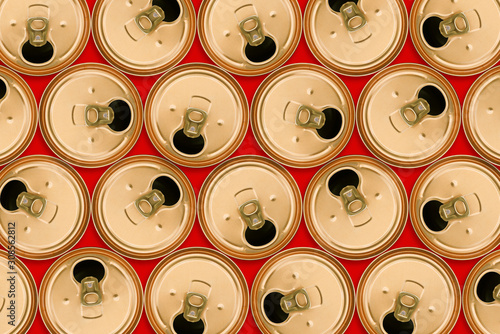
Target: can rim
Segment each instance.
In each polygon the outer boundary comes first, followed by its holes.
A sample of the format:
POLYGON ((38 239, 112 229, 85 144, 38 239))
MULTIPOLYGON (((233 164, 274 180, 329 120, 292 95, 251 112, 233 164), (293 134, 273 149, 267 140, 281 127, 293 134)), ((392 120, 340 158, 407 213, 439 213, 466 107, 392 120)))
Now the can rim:
MULTIPOLYGON (((54 258, 67 252, 79 242, 87 228, 91 214, 91 208, 89 191, 83 179, 73 167, 63 161, 51 156, 41 155, 32 155, 19 158, 3 168, 0 172, 0 180, 4 178, 7 173, 25 163, 32 162, 45 162, 56 166, 64 170, 71 175, 78 186, 82 194, 83 204, 82 210, 83 214, 81 218, 81 223, 77 230, 77 233, 62 246, 57 250, 45 252, 40 250, 32 252, 24 250, 18 247, 16 249, 16 254, 20 257, 33 260, 44 260, 54 258)), ((8 241, 0 233, 0 242, 6 249, 8 246, 8 241)))
POLYGON ((497 247, 500 242, 500 234, 491 240, 487 246, 473 252, 469 251, 465 254, 445 250, 440 248, 430 241, 426 236, 423 228, 419 222, 418 208, 416 206, 417 194, 422 186, 424 181, 430 177, 437 169, 454 162, 465 162, 479 165, 486 169, 500 180, 500 172, 490 163, 478 157, 463 155, 456 155, 443 158, 430 166, 418 177, 413 187, 410 198, 410 219, 416 233, 419 238, 429 249, 446 258, 456 260, 470 260, 485 255, 497 247))
POLYGON ((444 73, 449 75, 463 77, 478 74, 487 70, 495 65, 500 59, 500 52, 482 65, 475 68, 467 69, 457 69, 455 70, 446 66, 442 65, 426 53, 425 50, 420 41, 417 26, 417 14, 418 8, 424 0, 415 0, 412 6, 410 14, 410 33, 413 44, 418 53, 425 62, 432 67, 437 70, 444 73))
POLYGON ((0 66, 0 73, 10 78, 16 82, 26 94, 28 98, 28 102, 31 115, 31 120, 27 134, 16 150, 14 150, 11 154, 1 157, 0 158, 0 166, 8 163, 12 161, 19 156, 27 149, 34 137, 36 130, 38 122, 38 107, 35 96, 30 87, 22 77, 15 72, 10 69, 6 67, 0 66))
POLYGON ((397 241, 401 235, 408 219, 408 199, 406 191, 402 182, 398 175, 388 166, 382 162, 374 158, 360 155, 344 156, 329 163, 322 167, 313 177, 307 187, 304 198, 303 210, 304 212, 304 221, 309 232, 318 245, 326 251, 333 254, 338 257, 348 260, 362 260, 375 257, 391 247, 397 241), (312 201, 311 197, 313 193, 314 187, 323 176, 339 165, 349 162, 357 162, 359 161, 374 165, 383 171, 393 180, 400 195, 402 213, 397 224, 397 229, 390 239, 377 247, 373 250, 356 253, 339 250, 331 246, 326 240, 322 239, 313 222, 311 205, 312 201))
POLYGON ((249 117, 249 110, 247 98, 242 88, 233 76, 223 69, 213 65, 202 63, 186 63, 171 69, 159 78, 152 87, 147 97, 144 108, 145 127, 149 138, 159 153, 168 159, 179 165, 186 167, 198 168, 211 166, 220 163, 234 153, 244 140, 248 129, 249 117), (175 155, 168 150, 164 148, 159 139, 154 135, 152 115, 152 110, 154 101, 163 85, 169 78, 185 71, 199 69, 204 70, 219 76, 226 81, 237 94, 242 107, 242 125, 241 130, 232 145, 222 154, 206 160, 197 161, 175 155))
POLYGON ((106 244, 109 247, 118 253, 129 258, 140 260, 143 259, 155 259, 164 256, 179 247, 187 238, 194 225, 196 214, 196 199, 194 190, 186 175, 176 166, 172 163, 159 157, 151 155, 138 155, 127 157, 117 162, 104 172, 95 186, 92 198, 92 214, 94 225, 99 235, 106 244), (185 229, 179 237, 178 240, 168 247, 153 251, 130 251, 116 242, 108 235, 103 227, 106 224, 100 219, 98 199, 100 198, 104 186, 107 180, 117 171, 124 166, 136 162, 148 162, 160 164, 167 168, 177 177, 179 182, 186 188, 186 195, 189 199, 191 212, 188 219, 188 223, 185 229))
POLYGON ((55 273, 58 267, 68 260, 77 256, 85 254, 98 255, 109 257, 119 263, 129 274, 133 280, 133 284, 135 288, 137 301, 137 308, 133 316, 133 320, 128 328, 126 328, 124 332, 132 332, 138 325, 143 309, 143 295, 142 286, 138 276, 133 267, 123 258, 117 254, 107 249, 95 247, 83 247, 71 251, 58 258, 48 269, 44 275, 40 287, 40 291, 39 295, 40 303, 39 309, 41 317, 48 330, 52 333, 57 333, 59 332, 56 326, 54 325, 47 312, 48 307, 46 294, 47 286, 55 273))
POLYGON ((478 78, 474 82, 468 91, 464 101, 463 106, 462 120, 464 131, 469 142, 474 149, 479 155, 493 164, 500 165, 500 154, 496 156, 491 153, 483 147, 483 146, 479 141, 473 134, 472 127, 472 111, 471 107, 474 100, 478 96, 475 96, 479 89, 481 85, 491 78, 491 77, 500 73, 500 67, 497 67, 490 69, 484 73, 478 78))
MULTIPOLYGON (((33 276, 27 267, 20 259, 16 258, 15 263, 16 269, 21 272, 24 277, 26 282, 29 287, 29 296, 26 297, 32 302, 29 310, 27 310, 28 317, 26 318, 28 319, 21 328, 17 328, 17 333, 27 333, 31 327, 35 319, 38 307, 39 301, 37 287, 33 276)), ((5 258, 8 262, 8 253, 2 249, 0 249, 0 257, 5 258)))
POLYGON ((158 263, 151 273, 146 283, 144 295, 144 306, 146 315, 149 322, 153 328, 157 333, 163 333, 163 329, 159 325, 153 315, 153 308, 151 295, 154 282, 155 282, 161 272, 168 263, 182 256, 197 255, 203 254, 211 256, 221 261, 231 269, 237 278, 242 290, 243 297, 242 306, 243 304, 241 315, 231 333, 237 333, 238 331, 243 325, 247 317, 249 304, 249 294, 247 282, 240 268, 227 256, 213 249, 202 247, 191 247, 178 250, 168 255, 158 263))
POLYGON ((337 260, 326 252, 325 251, 309 247, 299 247, 287 249, 275 255, 267 261, 259 270, 255 277, 251 291, 251 309, 254 320, 263 334, 274 334, 267 329, 258 311, 259 307, 259 302, 256 291, 259 285, 261 285, 264 274, 280 261, 289 256, 299 254, 303 254, 316 256, 326 261, 336 268, 338 272, 347 285, 348 289, 347 293, 349 296, 348 301, 350 301, 347 306, 348 310, 347 315, 339 328, 338 333, 342 333, 346 331, 354 316, 356 296, 354 285, 352 280, 349 274, 341 262, 337 260))
POLYGON ((142 101, 137 89, 127 76, 126 76, 111 66, 99 63, 81 63, 68 68, 55 76, 47 86, 44 91, 40 101, 39 112, 40 110, 39 124, 42 136, 49 147, 59 158, 72 165, 85 168, 95 168, 107 166, 117 161, 129 153, 137 141, 141 132, 143 123, 143 108, 142 101), (73 74, 84 70, 91 70, 102 71, 107 73, 121 81, 129 90, 134 100, 134 105, 136 108, 136 125, 128 143, 116 154, 109 158, 92 161, 84 159, 74 158, 67 154, 59 147, 57 142, 52 137, 47 129, 48 125, 46 121, 49 111, 48 99, 54 92, 60 81, 73 74))
POLYGON ((92 23, 92 31, 93 39, 99 51, 109 64, 119 70, 131 75, 142 76, 150 76, 162 73, 178 64, 187 54, 191 47, 194 41, 196 33, 196 13, 191 0, 178 0, 185 4, 189 16, 191 20, 188 28, 189 34, 187 42, 178 54, 166 64, 146 69, 138 69, 122 64, 118 59, 117 61, 109 51, 105 48, 103 40, 105 39, 99 30, 99 20, 100 12, 102 9, 106 0, 97 0, 93 8, 92 23))
POLYGON ((285 53, 277 60, 271 64, 261 68, 250 70, 243 70, 237 67, 226 64, 213 48, 212 48, 207 40, 208 33, 204 28, 203 23, 206 19, 209 3, 214 2, 211 0, 203 0, 198 11, 197 26, 198 36, 202 46, 206 53, 212 61, 222 68, 232 73, 237 75, 249 77, 262 75, 270 72, 276 69, 288 61, 295 51, 298 46, 302 33, 302 15, 300 7, 297 0, 288 0, 292 7, 293 12, 292 15, 295 16, 296 24, 296 28, 293 34, 294 38, 290 45, 291 45, 285 53))
POLYGON ((11 69, 26 75, 33 76, 45 76, 57 73, 66 68, 76 61, 80 56, 84 50, 88 42, 90 34, 91 26, 91 16, 89 8, 87 2, 84 0, 74 0, 76 5, 79 5, 82 10, 82 14, 84 18, 82 27, 83 33, 80 45, 76 49, 73 53, 69 53, 70 57, 65 61, 56 66, 44 69, 32 69, 24 67, 13 62, 0 51, 0 60, 11 69))
POLYGON ((238 156, 225 161, 211 171, 203 183, 198 196, 197 210, 199 223, 205 235, 212 245, 225 254, 231 257, 242 260, 254 260, 266 258, 284 248, 290 242, 297 232, 302 216, 302 200, 299 188, 295 180, 292 176, 285 168, 269 158, 253 155, 247 155, 243 156, 238 156), (209 186, 219 174, 236 165, 244 162, 260 163, 272 168, 282 175, 290 185, 293 193, 296 209, 295 217, 293 217, 292 226, 288 235, 283 240, 272 247, 253 254, 239 253, 227 247, 217 239, 215 235, 211 232, 204 210, 207 195, 209 186))
POLYGON ((304 15, 304 34, 307 45, 316 59, 324 66, 340 74, 348 76, 357 77, 369 75, 383 69, 391 64, 395 60, 402 50, 406 42, 408 34, 408 13, 405 5, 402 0, 394 0, 400 10, 402 25, 402 30, 403 32, 399 41, 396 42, 397 46, 394 50, 384 61, 377 65, 373 65, 363 70, 358 70, 350 69, 339 66, 336 65, 332 62, 320 52, 314 40, 313 36, 309 28, 312 22, 311 17, 313 8, 316 1, 309 1, 307 4, 304 15))
POLYGON ((446 262, 437 255, 427 250, 414 247, 404 247, 402 248, 392 249, 382 254, 370 263, 363 273, 359 281, 357 289, 356 304, 358 315, 365 330, 371 334, 376 334, 378 333, 369 326, 368 316, 365 312, 363 307, 360 307, 366 286, 366 283, 369 275, 382 263, 393 256, 402 255, 418 255, 433 260, 446 274, 452 283, 452 289, 454 293, 455 301, 451 318, 446 327, 442 333, 450 333, 458 320, 461 307, 461 292, 460 285, 456 276, 453 271, 446 262))
POLYGON ((458 135, 461 125, 461 105, 456 92, 448 80, 441 74, 435 70, 424 65, 409 63, 400 63, 386 68, 376 74, 371 78, 363 89, 358 100, 356 115, 356 122, 358 131, 363 142, 370 152, 378 158, 388 164, 392 166, 403 168, 415 168, 425 166, 434 162, 440 158, 450 149, 458 135), (453 130, 447 140, 438 151, 428 157, 413 161, 405 161, 394 158, 387 155, 373 144, 369 139, 364 127, 365 123, 362 116, 362 112, 365 107, 369 94, 377 83, 389 75, 401 70, 409 70, 420 71, 433 77, 441 84, 443 89, 448 93, 451 99, 449 102, 454 108, 454 112, 456 120, 453 126, 453 130))
POLYGON ((265 152, 269 156, 280 163, 290 167, 301 168, 315 167, 324 164, 332 159, 342 152, 352 136, 355 125, 355 120, 356 108, 351 94, 345 83, 335 74, 330 70, 315 64, 299 63, 295 63, 279 68, 266 77, 259 85, 254 95, 251 105, 250 120, 252 131, 259 145, 265 152), (320 159, 300 162, 294 160, 280 155, 274 151, 272 147, 266 142, 262 133, 257 125, 258 121, 258 114, 257 109, 263 94, 270 84, 274 83, 276 79, 285 74, 296 70, 301 70, 312 71, 326 76, 341 90, 346 99, 348 104, 347 117, 347 124, 342 139, 332 152, 320 159))

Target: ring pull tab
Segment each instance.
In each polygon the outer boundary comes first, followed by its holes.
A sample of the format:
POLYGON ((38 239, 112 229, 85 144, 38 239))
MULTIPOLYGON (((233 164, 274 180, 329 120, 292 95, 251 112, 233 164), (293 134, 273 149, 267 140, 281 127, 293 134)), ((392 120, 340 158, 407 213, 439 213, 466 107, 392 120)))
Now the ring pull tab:
POLYGON ((80 297, 82 309, 82 316, 85 318, 96 318, 102 316, 102 293, 99 287, 99 281, 94 277, 90 276, 83 278, 80 284, 81 288, 80 297))
POLYGON ((152 191, 140 197, 135 201, 135 205, 137 209, 144 218, 148 218, 156 213, 160 207, 164 204, 165 200, 163 193, 156 189, 153 189, 152 191))
POLYGON ((419 302, 419 298, 415 295, 407 292, 401 291, 398 296, 396 301, 396 305, 394 313, 394 317, 401 322, 407 322, 411 320, 411 317, 417 308, 419 302))
POLYGON ((200 96, 192 96, 189 106, 186 111, 184 118, 184 124, 183 131, 186 136, 190 138, 195 138, 199 137, 208 117, 208 114, 211 104, 210 100, 200 96))
POLYGON ((102 125, 107 125, 113 122, 114 118, 114 110, 110 107, 105 107, 94 105, 87 105, 85 109, 84 115, 85 123, 88 126, 96 127, 102 125))
POLYGON ((241 33, 249 45, 253 46, 257 46, 263 43, 265 39, 265 35, 262 29, 262 24, 258 16, 255 8, 252 4, 248 4, 238 8, 235 12, 238 22, 239 29, 241 33))
POLYGON ((365 210, 367 206, 365 200, 356 187, 350 185, 343 188, 340 193, 340 196, 344 205, 344 207, 348 215, 353 216, 351 215, 356 215, 365 210))
POLYGON ((282 297, 280 303, 282 309, 285 313, 289 313, 299 311, 305 311, 311 307, 311 302, 308 294, 305 289, 300 289, 282 297))
POLYGON ((160 23, 164 20, 165 14, 162 8, 158 6, 154 5, 138 14, 135 18, 135 21, 140 30, 145 34, 148 34, 156 29, 160 23))
POLYGON ((37 47, 41 47, 45 45, 48 41, 47 37, 49 29, 49 10, 47 6, 38 4, 30 6, 28 10, 27 29, 28 36, 29 42, 32 46, 37 47))
POLYGON ((461 196, 454 198, 440 206, 439 211, 440 215, 443 220, 448 221, 455 219, 462 219, 478 213, 479 213, 481 209, 481 205, 478 196, 475 194, 468 194, 470 195, 461 196))
POLYGON ((320 111, 317 111, 310 107, 304 105, 300 105, 299 109, 297 111, 295 121, 296 125, 307 128, 320 129, 323 127, 326 121, 326 118, 324 113, 320 111))
POLYGON ((341 6, 340 11, 346 27, 353 42, 358 43, 363 41, 369 38, 372 34, 368 26, 366 18, 364 14, 357 5, 356 3, 352 2, 346 2, 341 6))
POLYGON ((235 199, 238 206, 238 210, 241 217, 247 225, 249 229, 253 230, 257 230, 263 227, 265 223, 265 219, 263 213, 263 211, 257 196, 253 188, 246 188, 235 194, 235 199))
POLYGON ((430 112, 430 105, 426 100, 422 98, 418 98, 418 99, 407 104, 402 107, 397 111, 390 116, 390 121, 394 128, 400 133, 417 124, 421 122, 424 117, 430 112))
POLYGON ((443 36, 448 38, 457 35, 461 35, 478 30, 481 26, 481 20, 477 11, 476 10, 472 10, 467 12, 461 12, 453 15, 447 19, 440 22, 439 27, 440 31, 443 36))
POLYGON ((186 320, 190 322, 197 322, 201 319, 201 315, 206 306, 208 300, 206 296, 200 293, 193 292, 189 292, 186 296, 184 307, 184 311, 183 315, 186 320))
POLYGON ((44 197, 26 192, 23 192, 18 195, 16 202, 18 207, 26 212, 33 217, 38 218, 44 213, 47 204, 47 200, 44 197))

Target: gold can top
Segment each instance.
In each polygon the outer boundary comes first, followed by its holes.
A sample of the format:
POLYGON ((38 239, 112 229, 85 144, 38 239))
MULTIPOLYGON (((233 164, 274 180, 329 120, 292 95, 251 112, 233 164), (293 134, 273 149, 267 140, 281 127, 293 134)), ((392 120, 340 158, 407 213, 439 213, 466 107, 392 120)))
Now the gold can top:
POLYGON ((304 33, 308 44, 315 57, 326 66, 337 72, 347 75, 356 76, 366 75, 378 71, 392 62, 400 52, 406 40, 408 32, 408 21, 406 7, 402 0, 354 0, 350 1, 344 0, 313 0, 308 2, 304 17, 304 33))
POLYGON ((90 13, 85 0, 64 0, 56 1, 34 0, 5 0, 0 5, 0 39, 0 60, 13 69, 19 72, 30 75, 48 75, 58 72, 70 65, 79 57, 86 45, 90 34, 90 13))
POLYGON ((438 159, 451 147, 459 131, 461 117, 459 100, 452 86, 442 75, 428 67, 416 64, 399 64, 387 68, 378 73, 367 83, 360 96, 357 108, 357 127, 363 141, 371 152, 386 163, 405 168, 412 168, 426 165, 438 159))
POLYGON ((494 249, 500 242, 500 173, 496 168, 480 158, 465 156, 454 156, 443 159, 427 168, 415 183, 410 200, 410 216, 415 230, 420 239, 432 250, 443 256, 455 259, 470 259, 482 256, 494 249))
POLYGON ((491 67, 500 60, 500 27, 498 23, 500 15, 500 4, 499 0, 462 1, 416 0, 413 4, 410 16, 410 32, 415 47, 423 59, 433 67, 450 75, 464 76, 477 74, 491 67))
POLYGON ((196 27, 195 10, 190 0, 155 0, 151 1, 113 0, 98 0, 95 5, 93 13, 93 36, 99 50, 106 59, 114 66, 125 72, 136 75, 148 76, 161 73, 177 64, 187 54, 194 40, 196 27))
POLYGON ((346 86, 335 74, 320 66, 309 64, 294 64, 286 66, 275 71, 264 80, 256 92, 252 104, 251 118, 253 131, 258 142, 265 152, 280 163, 295 167, 310 167, 322 164, 330 160, 340 153, 350 139, 354 128, 355 108, 350 92, 346 86))
POLYGON ((179 66, 169 71, 157 81, 149 93, 145 106, 145 124, 149 137, 157 149, 168 159, 178 164, 190 167, 206 167, 220 162, 227 158, 239 147, 245 136, 248 126, 249 119, 248 104, 243 89, 233 77, 223 70, 211 65, 195 63, 179 66))
POLYGON ((213 61, 230 72, 240 75, 252 76, 265 74, 277 68, 286 62, 294 52, 300 40, 302 25, 301 11, 296 0, 259 0, 255 1, 241 0, 203 0, 199 11, 198 24, 199 37, 203 47, 213 61))
POLYGON ((390 247, 400 236, 408 219, 407 196, 403 185, 397 174, 384 164, 375 159, 362 156, 348 156, 337 159, 326 165, 313 177, 307 189, 304 200, 304 217, 307 227, 318 244, 330 253, 343 258, 352 259, 362 259, 372 257, 379 254, 390 247))
POLYGON ((133 147, 139 136, 142 126, 143 116, 141 99, 133 83, 124 75, 110 66, 99 64, 79 64, 67 69, 54 78, 47 87, 40 102, 40 126, 42 134, 50 148, 60 157, 71 164, 83 167, 101 167, 112 163, 120 159, 133 147))
POLYGON ((141 283, 132 266, 122 258, 111 251, 99 248, 79 248, 68 253, 56 260, 48 270, 42 281, 40 289, 40 313, 46 326, 51 333, 71 333, 78 330, 84 333, 106 334, 111 333, 123 334, 132 333, 139 321, 143 306, 143 297, 141 283))
POLYGON ((346 269, 333 257, 322 251, 309 248, 293 248, 279 253, 266 262, 257 274, 252 288, 251 299, 252 312, 256 322, 262 332, 266 334, 278 333, 287 334, 297 334, 310 332, 319 333, 343 333, 347 328, 354 314, 355 302, 354 286, 346 269))
POLYGON ((0 173, 0 242, 5 248, 9 245, 8 234, 11 226, 14 225, 16 237, 16 252, 18 256, 34 259, 44 259, 56 257, 68 251, 79 241, 86 229, 90 215, 90 203, 89 194, 84 181, 78 173, 68 165, 57 159, 49 156, 34 155, 18 159, 4 168, 0 173))
POLYGON ((152 326, 157 333, 211 333, 230 334, 237 333, 242 326, 247 316, 249 300, 247 283, 241 271, 230 259, 216 251, 205 248, 185 248, 169 255, 158 264, 149 277, 145 290, 145 308, 147 316, 152 326))
POLYGON ((241 156, 229 160, 221 164, 211 172, 205 181, 200 191, 198 201, 198 215, 202 229, 210 242, 220 250, 230 256, 246 260, 263 258, 272 255, 288 244, 295 234, 300 223, 302 207, 300 191, 293 177, 280 165, 269 159, 257 156, 241 156))
POLYGON ((188 179, 179 168, 163 159, 152 156, 134 156, 122 160, 111 167, 104 173, 95 188, 93 198, 93 213, 94 223, 98 232, 106 243, 112 248, 123 255, 134 258, 145 259, 157 258, 166 254, 177 248, 187 237, 193 226, 196 213, 196 200, 194 191, 188 179))
POLYGON ((12 161, 17 157, 28 147, 32 140, 36 131, 38 116, 38 109, 36 100, 28 84, 18 75, 14 72, 4 67, 0 67, 0 131, 2 138, 0 142, 0 165, 8 163, 12 161))
POLYGON ((371 334, 390 333, 411 333, 416 334, 439 333, 447 334, 451 332, 459 316, 461 300, 459 283, 451 268, 440 258, 432 253, 418 248, 399 248, 385 253, 372 262, 362 275, 357 290, 357 310, 361 321, 367 332, 371 334))

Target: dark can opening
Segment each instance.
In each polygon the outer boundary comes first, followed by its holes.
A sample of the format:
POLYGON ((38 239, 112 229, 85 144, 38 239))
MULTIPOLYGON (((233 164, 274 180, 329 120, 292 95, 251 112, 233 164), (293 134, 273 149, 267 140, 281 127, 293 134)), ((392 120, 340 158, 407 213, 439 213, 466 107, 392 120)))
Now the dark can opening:
POLYGON ((26 41, 22 47, 21 52, 25 60, 31 63, 37 64, 41 64, 49 62, 53 58, 54 54, 54 50, 53 45, 49 42, 42 46, 36 47, 32 45, 29 41, 26 41))
POLYGON ((201 334, 204 332, 205 326, 203 321, 201 320, 196 321, 198 322, 190 322, 185 319, 183 315, 184 314, 178 314, 174 320, 173 324, 173 328, 176 334, 201 334))
POLYGON ((120 132, 126 130, 130 126, 131 120, 131 115, 132 115, 130 107, 128 103, 122 100, 115 100, 109 104, 109 108, 113 109, 114 114, 114 118, 112 122, 108 125, 113 131, 120 132))
POLYGON ((73 269, 73 275, 75 279, 80 284, 82 280, 87 277, 93 277, 100 281, 104 278, 105 274, 105 269, 102 263, 96 260, 88 259, 81 261, 77 263, 73 269))
POLYGON ((388 314, 384 317, 383 324, 383 329, 389 334, 409 334, 413 333, 414 329, 414 325, 412 320, 411 320, 407 322, 401 322, 396 319, 393 312, 388 314))
POLYGON ((22 181, 16 180, 12 180, 7 182, 3 188, 0 194, 0 203, 4 209, 10 211, 14 211, 18 209, 17 203, 17 199, 20 194, 27 191, 27 187, 22 181))
POLYGON ((328 181, 328 187, 331 193, 336 196, 340 196, 341 191, 347 186, 353 186, 357 188, 360 182, 359 177, 357 173, 350 169, 345 169, 338 171, 332 175, 328 181))
POLYGON ((205 145, 205 140, 202 135, 194 138, 189 137, 184 133, 183 129, 179 129, 174 135, 173 140, 173 144, 176 149, 185 154, 190 155, 194 155, 200 153, 204 149, 205 145))
POLYGON ((439 232, 443 230, 448 226, 448 222, 442 219, 439 210, 443 203, 439 201, 435 200, 431 200, 425 204, 422 210, 422 218, 424 223, 430 230, 435 232, 439 232))
POLYGON ((340 132, 342 128, 343 122, 342 114, 336 109, 332 108, 328 108, 323 111, 325 118, 325 124, 320 129, 316 129, 318 135, 324 139, 332 139, 336 137, 340 132))
POLYGON ((278 324, 282 323, 288 319, 289 314, 283 311, 281 307, 281 299, 285 296, 278 292, 271 292, 265 297, 263 305, 264 307, 264 313, 267 318, 270 322, 278 324))
POLYGON ((252 46, 248 43, 245 47, 245 55, 251 62, 258 63, 264 62, 268 60, 273 57, 277 49, 275 41, 271 37, 265 36, 264 40, 261 44, 256 46, 252 46))
POLYGON ((175 181, 171 178, 167 176, 160 176, 154 180, 152 185, 152 189, 158 190, 165 196, 165 201, 163 205, 168 206, 172 206, 179 202, 181 196, 181 192, 179 187, 175 181))
POLYGON ((496 272, 487 272, 480 278, 478 282, 476 291, 478 298, 484 302, 489 303, 495 301, 494 294, 494 290, 500 283, 500 274, 496 272))
POLYGON ((160 7, 164 11, 165 17, 163 20, 165 22, 172 22, 178 19, 180 15, 181 11, 181 8, 177 0, 153 0, 152 5, 160 7))
POLYGON ((247 228, 245 232, 245 238, 247 242, 251 245, 255 247, 263 246, 269 244, 275 237, 277 233, 277 230, 274 224, 270 220, 265 220, 264 225, 260 229, 254 230, 247 228))
POLYGON ((431 16, 424 21, 423 26, 423 36, 428 45, 435 48, 439 48, 444 46, 448 42, 448 38, 442 35, 439 28, 440 23, 443 21, 441 18, 435 16, 431 16))

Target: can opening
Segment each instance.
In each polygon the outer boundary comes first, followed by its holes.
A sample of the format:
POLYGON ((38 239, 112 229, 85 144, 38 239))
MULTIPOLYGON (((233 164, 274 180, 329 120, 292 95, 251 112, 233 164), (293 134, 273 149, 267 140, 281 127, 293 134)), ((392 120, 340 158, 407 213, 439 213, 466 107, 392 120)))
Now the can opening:
POLYGON ((105 274, 105 269, 102 263, 96 260, 87 259, 79 262, 74 266, 73 271, 73 275, 75 279, 80 284, 82 280, 87 277, 93 277, 100 281, 102 280, 105 274))
POLYGON ((25 184, 18 180, 12 180, 6 183, 0 194, 0 203, 4 209, 10 211, 14 211, 18 209, 17 200, 18 196, 23 192, 27 192, 27 188, 25 184))
POLYGON ((276 52, 276 44, 272 38, 265 36, 264 41, 260 44, 256 46, 249 45, 248 43, 245 47, 245 54, 248 59, 252 62, 256 63, 260 63, 264 62, 268 60, 274 56, 276 52))
POLYGON ((282 323, 288 319, 289 315, 288 313, 284 312, 281 306, 281 299, 285 296, 278 292, 270 292, 264 299, 264 304, 263 302, 264 309, 264 313, 269 321, 277 324, 282 323))
POLYGON ((173 326, 174 332, 178 334, 202 334, 204 331, 205 327, 204 323, 201 319, 196 322, 190 322, 184 318, 183 314, 182 313, 178 315, 177 315, 175 319, 174 318, 173 326))
POLYGON ((340 132, 342 128, 343 124, 343 120, 342 115, 337 109, 332 108, 328 108, 322 111, 325 115, 325 123, 320 129, 316 129, 318 135, 324 139, 332 139, 336 137, 340 132))
POLYGON ((113 109, 114 114, 114 118, 112 122, 108 125, 113 131, 120 132, 126 130, 129 126, 131 122, 131 111, 130 107, 128 103, 122 100, 115 100, 109 104, 109 108, 113 109))
POLYGON ((5 96, 7 92, 7 87, 5 82, 1 77, 0 79, 0 100, 2 100, 5 96))
POLYGON ((443 203, 437 200, 428 201, 424 206, 422 210, 422 218, 425 224, 430 230, 435 232, 439 232, 443 230, 448 226, 448 222, 442 219, 440 212, 440 208, 443 203))
POLYGON ((496 272, 487 272, 479 279, 476 290, 477 297, 483 302, 490 303, 495 301, 494 292, 495 288, 500 284, 500 274, 496 272))
POLYGON ((436 116, 441 114, 445 111, 447 103, 444 95, 442 91, 435 86, 429 85, 424 87, 420 90, 418 94, 418 98, 422 98, 428 102, 430 107, 429 115, 436 116))
POLYGON ((171 178, 167 176, 160 176, 153 181, 152 188, 160 191, 164 196, 165 200, 163 205, 168 206, 172 206, 179 202, 181 196, 181 192, 179 187, 177 183, 171 178))
POLYGON ((394 315, 394 312, 388 314, 384 317, 383 324, 383 328, 387 334, 409 334, 413 333, 414 329, 414 325, 412 320, 411 320, 407 322, 401 322, 396 319, 394 315))
POLYGON ((331 193, 336 196, 340 196, 341 191, 347 186, 352 186, 356 188, 358 187, 360 181, 357 173, 350 169, 345 169, 338 171, 333 174, 328 181, 328 187, 331 193))
POLYGON ((185 134, 183 129, 179 129, 174 135, 173 140, 173 144, 177 150, 185 154, 189 155, 193 155, 197 154, 201 152, 205 146, 205 140, 202 135, 194 138, 189 137, 185 134))
POLYGON ((329 7, 334 11, 340 13, 340 10, 343 5, 348 2, 352 2, 356 4, 357 5, 359 1, 360 0, 329 0, 328 3, 329 7))
POLYGON ((260 228, 256 230, 249 229, 248 227, 245 231, 245 238, 248 243, 254 247, 258 247, 266 245, 273 241, 277 233, 275 225, 269 220, 265 220, 264 225, 260 228))
POLYGON ((153 0, 152 5, 160 7, 163 11, 165 15, 164 22, 172 22, 178 19, 180 15, 181 11, 181 8, 177 0, 153 0))
POLYGON ((422 29, 423 37, 426 42, 430 46, 434 48, 438 48, 442 47, 447 43, 448 39, 447 37, 443 36, 440 30, 440 23, 443 21, 440 17, 432 16, 424 21, 422 29))
POLYGON ((54 54, 54 49, 51 43, 47 41, 47 43, 42 46, 37 47, 32 45, 29 41, 26 41, 23 46, 21 51, 23 58, 27 61, 31 63, 37 64, 41 64, 46 63, 51 60, 54 54))

